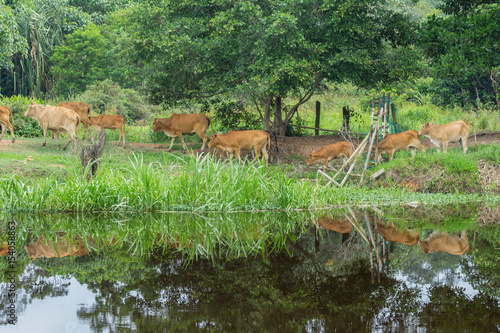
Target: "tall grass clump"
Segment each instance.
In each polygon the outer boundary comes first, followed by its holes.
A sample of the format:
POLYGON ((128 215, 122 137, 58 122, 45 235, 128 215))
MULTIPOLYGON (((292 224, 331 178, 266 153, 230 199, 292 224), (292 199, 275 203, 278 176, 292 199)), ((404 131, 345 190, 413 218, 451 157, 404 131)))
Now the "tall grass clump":
MULTIPOLYGON (((163 154, 161 158, 151 162, 145 162, 145 155, 140 154, 129 157, 128 163, 122 165, 101 163, 98 174, 89 182, 82 177, 81 167, 67 165, 67 176, 62 178, 41 178, 26 180, 16 176, 8 176, 0 177, 0 208, 9 211, 58 211, 73 212, 126 211, 220 211, 227 212, 242 211, 311 209, 335 206, 350 203, 399 203, 413 200, 418 194, 410 193, 400 189, 372 189, 352 187, 338 188, 304 180, 288 177, 287 172, 271 166, 266 167, 262 162, 246 162, 242 165, 236 160, 220 160, 209 155, 200 158, 173 154, 163 154)), ((471 196, 449 197, 437 194, 423 200, 470 200, 471 196)))

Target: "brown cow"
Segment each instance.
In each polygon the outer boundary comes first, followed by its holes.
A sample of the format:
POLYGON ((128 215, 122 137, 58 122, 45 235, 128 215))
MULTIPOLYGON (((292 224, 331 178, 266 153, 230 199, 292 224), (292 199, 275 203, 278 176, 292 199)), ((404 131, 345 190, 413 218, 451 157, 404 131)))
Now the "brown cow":
POLYGON ((153 133, 159 131, 163 131, 167 136, 172 137, 171 145, 167 151, 171 151, 176 137, 179 137, 183 146, 184 152, 188 149, 183 139, 183 135, 192 135, 196 134, 203 140, 203 144, 201 150, 203 153, 208 139, 206 136, 207 129, 211 124, 211 119, 207 116, 203 114, 174 114, 168 118, 159 119, 155 117, 151 131, 153 133))
POLYGON ((427 239, 418 242, 419 245, 424 253, 431 253, 435 251, 440 251, 447 252, 454 255, 462 255, 467 252, 469 248, 469 244, 466 233, 466 230, 464 230, 461 235, 454 234, 450 235, 445 232, 434 231, 427 239))
POLYGON ((24 248, 31 260, 39 258, 44 258, 63 257, 71 255, 80 256, 86 255, 88 253, 84 243, 81 239, 75 240, 64 236, 64 233, 58 233, 55 243, 50 240, 47 241, 44 237, 40 237, 37 242, 24 246, 24 248))
POLYGON ((44 140, 42 147, 46 146, 46 137, 48 129, 52 130, 55 139, 59 148, 61 147, 58 141, 59 132, 65 131, 69 133, 70 139, 66 144, 63 149, 65 149, 71 141, 74 141, 76 146, 77 138, 75 134, 75 130, 81 119, 75 111, 62 107, 58 107, 39 105, 32 103, 28 108, 24 115, 26 117, 30 117, 38 121, 38 123, 43 129, 44 140))
POLYGON ((5 106, 0 106, 0 123, 2 130, 1 136, 0 137, 0 141, 1 141, 3 137, 6 130, 6 127, 8 127, 11 133, 12 139, 12 143, 16 142, 15 141, 14 131, 13 126, 9 121, 9 116, 11 116, 12 118, 12 123, 13 121, 12 112, 11 112, 10 108, 9 108, 5 106))
POLYGON ((350 220, 339 220, 328 217, 325 216, 316 220, 316 222, 321 228, 331 230, 340 233, 348 233, 352 232, 352 224, 348 221, 350 220))
POLYGON ((415 245, 419 240, 420 235, 418 230, 412 230, 408 229, 398 230, 392 222, 388 224, 376 219, 376 232, 380 234, 385 241, 395 242, 411 246, 415 245))
POLYGON ((323 161, 323 173, 328 163, 328 162, 341 156, 343 156, 344 162, 350 157, 354 149, 353 144, 347 141, 343 141, 321 147, 320 149, 309 154, 306 162, 308 166, 309 165, 318 161, 323 161))
POLYGON ((413 156, 415 155, 415 148, 425 152, 425 148, 421 144, 420 138, 418 134, 415 130, 410 130, 395 134, 388 134, 378 143, 377 147, 378 151, 375 157, 375 160, 378 156, 380 162, 382 153, 389 153, 389 160, 392 160, 394 152, 405 149, 410 148, 413 156))
POLYGON ((229 152, 231 159, 235 152, 241 163, 240 149, 249 150, 253 148, 256 154, 255 159, 260 158, 261 154, 265 156, 266 166, 268 163, 268 152, 270 148, 270 137, 267 132, 260 130, 246 130, 242 131, 230 131, 225 134, 212 134, 208 146, 210 148, 220 148, 229 152))
POLYGON ((107 129, 118 130, 120 135, 118 142, 119 144, 123 136, 123 147, 125 147, 125 135, 124 131, 125 119, 122 115, 102 115, 102 114, 96 117, 89 117, 90 122, 91 126, 100 130, 107 129))
POLYGON ((4 256, 8 254, 9 250, 8 243, 6 242, 4 242, 0 244, 0 256, 4 256))
POLYGON ((85 139, 86 133, 89 126, 91 126, 89 116, 90 118, 90 106, 83 102, 61 102, 56 106, 60 107, 64 107, 70 109, 74 111, 80 116, 80 120, 82 124, 84 127, 84 134, 83 139, 85 139))
MULTIPOLYGON (((426 122, 419 132, 419 135, 423 135, 429 138, 432 143, 437 146, 437 152, 440 152, 441 145, 445 154, 447 151, 448 143, 460 141, 463 149, 463 152, 466 153, 468 148, 467 143, 470 132, 470 125, 474 126, 473 124, 460 120, 461 121, 456 121, 443 125, 435 125, 434 123, 426 122)), ((474 128, 475 145, 477 151, 477 143, 476 134, 474 128)))

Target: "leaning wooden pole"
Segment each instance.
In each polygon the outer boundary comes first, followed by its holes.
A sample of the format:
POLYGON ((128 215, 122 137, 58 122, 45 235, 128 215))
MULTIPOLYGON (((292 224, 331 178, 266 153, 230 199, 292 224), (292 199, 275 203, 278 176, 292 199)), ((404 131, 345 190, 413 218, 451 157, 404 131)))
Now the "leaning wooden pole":
POLYGON ((373 143, 375 139, 375 134, 376 130, 374 128, 374 124, 375 102, 375 95, 374 93, 372 100, 372 111, 371 115, 370 132, 370 136, 369 146, 362 173, 360 182, 359 185, 363 184, 364 176, 365 173, 368 167, 369 162, 373 145, 373 143))

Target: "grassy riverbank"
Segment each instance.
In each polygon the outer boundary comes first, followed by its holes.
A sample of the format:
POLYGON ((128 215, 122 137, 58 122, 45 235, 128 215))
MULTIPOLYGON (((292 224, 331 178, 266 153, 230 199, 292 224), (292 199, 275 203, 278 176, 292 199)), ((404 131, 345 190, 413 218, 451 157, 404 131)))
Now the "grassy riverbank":
MULTIPOLYGON (((53 211, 76 212, 103 211, 221 211, 226 212, 241 211, 314 209, 349 204, 365 205, 374 204, 383 205, 413 202, 428 203, 440 203, 474 201, 482 201, 493 203, 500 201, 497 195, 468 194, 466 190, 452 193, 413 193, 407 189, 396 186, 370 186, 359 188, 353 185, 341 188, 326 186, 323 179, 294 176, 293 170, 299 163, 271 165, 267 168, 260 163, 247 163, 241 165, 235 161, 220 160, 210 155, 199 158, 189 155, 161 152, 157 150, 131 146, 124 149, 113 143, 107 145, 97 177, 91 182, 83 181, 79 157, 69 149, 65 151, 56 150, 53 143, 46 148, 40 148, 41 139, 30 139, 8 146, 4 145, 0 155, 0 209, 7 211, 53 211)), ((420 157, 419 163, 435 163, 436 157, 420 157)))

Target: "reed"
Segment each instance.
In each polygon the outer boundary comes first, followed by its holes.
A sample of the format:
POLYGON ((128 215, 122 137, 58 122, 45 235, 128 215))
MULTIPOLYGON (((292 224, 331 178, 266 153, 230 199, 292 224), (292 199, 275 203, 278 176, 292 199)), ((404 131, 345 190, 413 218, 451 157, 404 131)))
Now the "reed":
POLYGON ((347 204, 401 204, 409 201, 430 202, 446 202, 484 200, 497 203, 498 197, 483 197, 473 194, 432 194, 410 193, 403 189, 393 188, 372 189, 349 187, 339 188, 321 185, 321 181, 314 182, 288 177, 288 171, 272 166, 266 167, 261 162, 240 164, 237 160, 228 160, 222 161, 209 155, 200 158, 170 154, 161 155, 156 161, 146 162, 143 154, 129 156, 129 163, 102 162, 97 176, 89 183, 81 176, 81 170, 75 162, 67 163, 66 170, 67 177, 62 178, 55 175, 43 178, 24 179, 14 175, 0 177, 0 206, 2 210, 24 212, 50 211, 79 212, 122 211, 146 212, 153 211, 211 211, 228 212, 265 210, 269 211, 280 210, 285 211, 331 207, 347 204))

